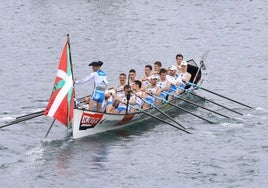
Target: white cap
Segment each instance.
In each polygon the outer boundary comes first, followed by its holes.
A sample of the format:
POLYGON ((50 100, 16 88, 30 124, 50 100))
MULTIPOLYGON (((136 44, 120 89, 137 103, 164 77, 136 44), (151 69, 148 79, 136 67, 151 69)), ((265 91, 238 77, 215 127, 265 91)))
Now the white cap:
POLYGON ((152 74, 151 77, 151 79, 159 79, 159 76, 156 74, 152 74))
POLYGON ((188 65, 186 61, 182 61, 181 64, 181 66, 187 66, 188 65))
POLYGON ((173 66, 170 66, 169 69, 172 70, 177 70, 177 68, 174 64, 173 66))

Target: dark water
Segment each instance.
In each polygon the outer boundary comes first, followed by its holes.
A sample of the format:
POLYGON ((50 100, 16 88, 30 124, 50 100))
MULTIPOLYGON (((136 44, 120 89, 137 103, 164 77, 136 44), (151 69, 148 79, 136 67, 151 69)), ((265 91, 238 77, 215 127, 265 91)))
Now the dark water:
MULTIPOLYGON (((86 65, 97 58, 106 64, 102 67, 108 74, 111 85, 115 84, 119 73, 134 68, 138 71, 138 77, 142 75, 144 65, 159 60, 166 66, 174 64, 176 54, 181 53, 188 59, 193 58, 198 61, 204 52, 210 50, 206 63, 207 69, 204 75, 204 87, 257 108, 252 110, 200 90, 199 94, 245 114, 241 116, 206 102, 206 107, 233 117, 235 120, 227 120, 198 108, 194 113, 218 123, 211 125, 188 114, 184 114, 175 118, 195 134, 187 135, 167 125, 153 122, 146 125, 139 125, 122 130, 110 132, 74 141, 67 135, 65 127, 57 123, 52 129, 47 140, 42 140, 52 120, 45 116, 5 128, 0 130, 0 187, 268 187, 268 132, 267 128, 268 110, 268 83, 267 72, 268 38, 267 40, 268 24, 267 1, 260 0, 244 1, 210 1, 206 0, 200 1, 185 0, 152 2, 144 1, 111 0, 91 1, 82 0, 74 1, 1 1, 0 40, 0 78, 1 82, 0 87, 0 119, 1 125, 17 116, 41 110, 45 107, 51 91, 60 55, 68 32, 71 37, 72 53, 75 77, 82 78, 91 71, 86 65)), ((92 87, 92 83, 75 88, 77 97, 87 94, 92 87)))

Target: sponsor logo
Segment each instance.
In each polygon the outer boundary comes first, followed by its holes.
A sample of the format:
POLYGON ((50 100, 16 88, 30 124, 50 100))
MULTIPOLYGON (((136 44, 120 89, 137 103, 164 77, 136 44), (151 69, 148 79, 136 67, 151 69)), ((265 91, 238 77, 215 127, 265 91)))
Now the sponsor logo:
POLYGON ((86 113, 84 112, 81 119, 80 123, 80 127, 79 130, 84 130, 90 128, 94 128, 102 118, 103 116, 103 114, 91 113, 86 113))

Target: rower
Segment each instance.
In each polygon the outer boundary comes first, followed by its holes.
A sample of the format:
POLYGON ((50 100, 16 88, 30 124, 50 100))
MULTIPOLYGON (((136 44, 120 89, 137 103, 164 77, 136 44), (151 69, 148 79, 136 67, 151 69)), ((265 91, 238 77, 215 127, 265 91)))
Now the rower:
POLYGON ((127 84, 126 79, 126 74, 124 73, 120 73, 119 78, 119 85, 114 87, 114 89, 116 92, 121 91, 123 91, 124 86, 127 84))
POLYGON ((145 65, 144 71, 145 75, 144 76, 141 80, 142 84, 142 88, 141 88, 144 92, 148 86, 149 87, 150 87, 150 83, 152 72, 152 66, 150 65, 145 65))
POLYGON ((181 71, 181 63, 183 60, 183 55, 181 54, 177 54, 176 57, 176 66, 179 74, 181 71))
POLYGON ((142 83, 140 82, 142 81, 136 80, 135 80, 132 86, 133 92, 135 96, 135 104, 133 106, 135 107, 131 109, 132 113, 134 111, 135 113, 136 109, 140 109, 143 105, 144 103, 143 98, 147 97, 146 96, 146 93, 141 90, 142 83))
POLYGON ((128 85, 125 85, 123 89, 124 89, 124 94, 114 95, 113 94, 114 99, 118 102, 118 107, 112 110, 111 113, 124 114, 125 114, 127 109, 127 107, 129 112, 130 107, 129 109, 127 106, 127 104, 134 105, 135 103, 135 97, 132 93, 128 102, 127 100, 127 96, 129 92, 131 89, 132 88, 128 85))
POLYGON ((134 69, 130 69, 129 72, 129 83, 128 84, 132 87, 133 82, 136 80, 136 71, 134 69))
POLYGON ((159 72, 160 72, 160 81, 157 82, 157 86, 160 87, 161 91, 160 97, 161 97, 167 100, 168 98, 168 96, 166 92, 168 92, 170 88, 170 84, 171 85, 169 81, 168 81, 166 77, 167 73, 167 70, 163 68, 161 68, 159 72))
POLYGON ((154 64, 154 70, 153 74, 159 74, 160 72, 161 67, 162 69, 162 63, 160 61, 156 61, 154 64))
POLYGON ((169 73, 166 77, 167 79, 171 84, 170 88, 168 92, 170 92, 177 93, 178 87, 181 83, 182 81, 179 75, 178 73, 177 75, 177 67, 173 65, 174 66, 170 66, 169 69, 169 73))
POLYGON ((114 96, 116 92, 114 89, 109 89, 111 90, 106 90, 105 93, 105 102, 106 100, 105 111, 107 113, 111 113, 115 106, 115 103, 114 96))
POLYGON ((182 80, 182 81, 180 85, 181 88, 183 88, 182 90, 180 89, 179 88, 177 94, 181 94, 182 93, 185 86, 185 83, 189 82, 191 78, 191 75, 188 71, 187 73, 188 63, 186 61, 182 61, 181 64, 181 73, 179 75, 180 78, 178 78, 182 80))
POLYGON ((157 81, 159 78, 160 77, 156 75, 152 75, 151 78, 150 87, 148 87, 145 91, 147 95, 146 96, 144 100, 145 100, 145 102, 142 108, 143 108, 143 110, 150 108, 150 104, 158 104, 159 99, 158 101, 154 96, 158 96, 159 98, 161 91, 161 90, 157 85, 157 81))

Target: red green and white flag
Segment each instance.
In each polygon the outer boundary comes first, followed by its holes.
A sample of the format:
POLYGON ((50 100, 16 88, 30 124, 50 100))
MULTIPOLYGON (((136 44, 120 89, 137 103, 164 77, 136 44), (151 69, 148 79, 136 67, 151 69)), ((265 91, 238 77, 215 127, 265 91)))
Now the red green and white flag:
POLYGON ((52 117, 56 119, 63 124, 67 126, 68 126, 71 121, 73 117, 74 99, 73 75, 72 70, 72 66, 70 49, 69 42, 66 42, 62 54, 58 67, 57 75, 55 79, 54 85, 50 99, 44 114, 45 115, 52 117))

